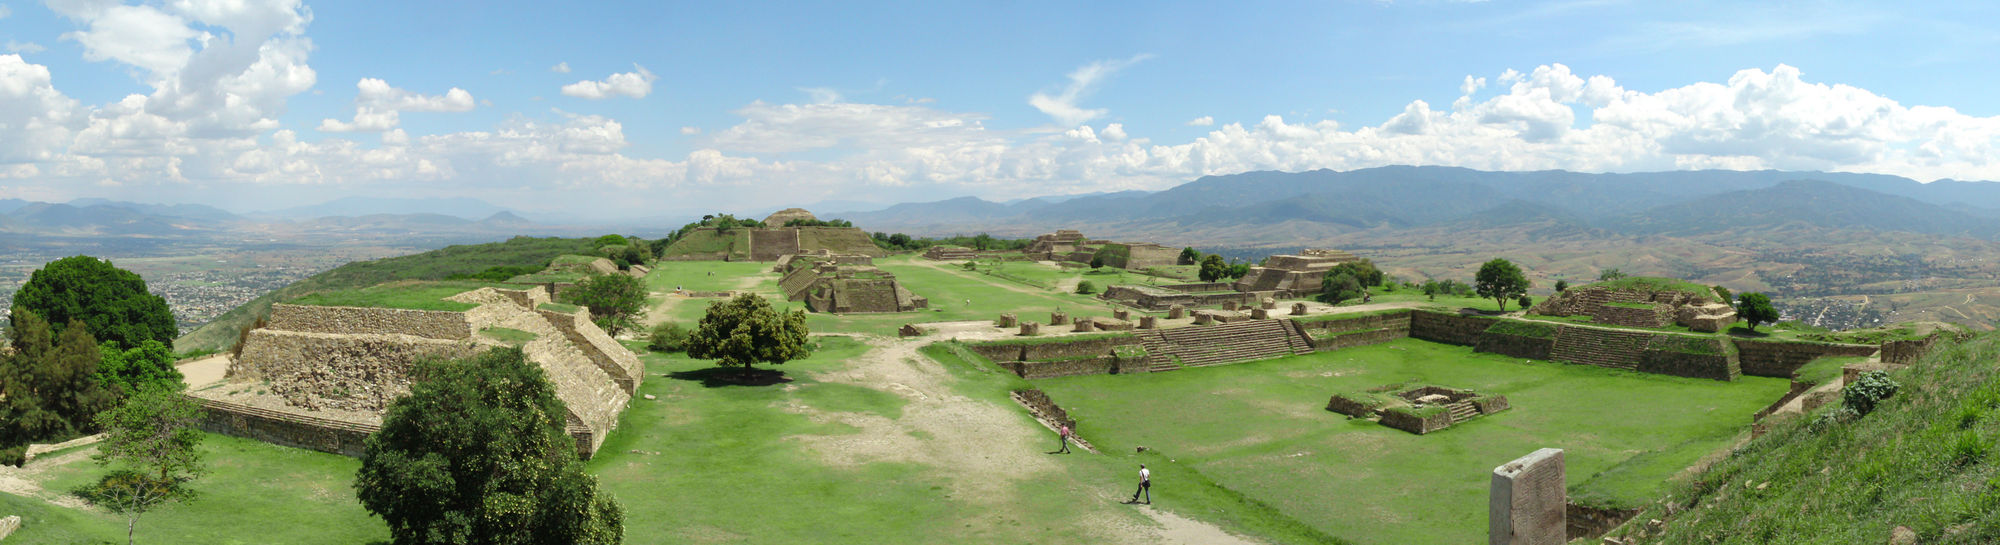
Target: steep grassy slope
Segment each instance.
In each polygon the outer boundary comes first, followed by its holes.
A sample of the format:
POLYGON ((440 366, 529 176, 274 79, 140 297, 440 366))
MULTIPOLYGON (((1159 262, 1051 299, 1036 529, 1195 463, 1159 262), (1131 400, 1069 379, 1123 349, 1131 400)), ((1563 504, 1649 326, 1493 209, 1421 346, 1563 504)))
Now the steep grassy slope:
POLYGON ((544 266, 555 257, 566 254, 589 254, 595 249, 590 239, 516 237, 503 242, 471 245, 457 245, 418 254, 346 264, 269 293, 230 311, 176 340, 175 349, 181 351, 227 349, 242 328, 267 313, 272 304, 292 300, 313 293, 361 288, 386 282, 404 280, 440 280, 471 275, 495 267, 527 265, 544 266))
MULTIPOLYGON (((1902 389, 1870 414, 1853 420, 1815 424, 1818 414, 1786 421, 1684 484, 1667 499, 1639 514, 1636 521, 1665 520, 1664 528, 1650 531, 1644 523, 1628 525, 1614 535, 1639 538, 1638 543, 1888 543, 1897 527, 1905 527, 1922 543, 2000 543, 2000 450, 1993 447, 2000 434, 2000 374, 1993 365, 2000 356, 2000 335, 1988 334, 1958 345, 1941 348, 1911 367, 1891 374, 1902 389)), ((1837 402, 1822 409, 1821 414, 1839 408, 1837 402)))

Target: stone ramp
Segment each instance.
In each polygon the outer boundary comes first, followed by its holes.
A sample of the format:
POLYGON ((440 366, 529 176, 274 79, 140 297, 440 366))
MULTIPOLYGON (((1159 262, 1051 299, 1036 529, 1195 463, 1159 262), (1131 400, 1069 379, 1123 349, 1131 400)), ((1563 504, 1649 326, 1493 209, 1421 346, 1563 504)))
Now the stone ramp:
POLYGON ((1615 330, 1568 325, 1561 328, 1550 354, 1550 360, 1603 367, 1632 370, 1636 368, 1650 339, 1655 333, 1649 332, 1615 330))
POLYGON ((1165 371, 1188 367, 1197 367, 1246 362, 1312 352, 1310 344, 1303 339, 1288 320, 1250 320, 1206 326, 1198 326, 1168 329, 1144 330, 1137 335, 1148 352, 1147 364, 1150 371, 1165 371))

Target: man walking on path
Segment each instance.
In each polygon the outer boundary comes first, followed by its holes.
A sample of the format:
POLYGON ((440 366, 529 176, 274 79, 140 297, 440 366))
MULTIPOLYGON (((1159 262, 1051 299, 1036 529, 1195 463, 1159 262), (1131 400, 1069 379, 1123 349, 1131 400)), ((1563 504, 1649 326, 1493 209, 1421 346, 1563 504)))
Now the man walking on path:
POLYGON ((1060 449, 1056 453, 1070 453, 1069 446, 1069 442, 1072 432, 1070 428, 1067 424, 1060 424, 1058 429, 1059 435, 1060 449))
POLYGON ((1132 498, 1128 503, 1139 503, 1139 498, 1142 493, 1145 495, 1145 503, 1150 505, 1150 473, 1144 464, 1140 464, 1139 474, 1141 478, 1139 485, 1132 498))

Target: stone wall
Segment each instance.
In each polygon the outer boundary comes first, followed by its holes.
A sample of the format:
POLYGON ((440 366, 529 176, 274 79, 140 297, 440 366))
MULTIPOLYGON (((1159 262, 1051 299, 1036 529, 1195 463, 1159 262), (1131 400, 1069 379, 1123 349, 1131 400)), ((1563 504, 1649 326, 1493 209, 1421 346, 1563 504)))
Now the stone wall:
POLYGON ((1482 334, 1492 325, 1495 318, 1425 311, 1412 311, 1411 317, 1410 336, 1423 340, 1465 346, 1476 346, 1482 334))
POLYGON ((1657 328, 1672 323, 1673 313, 1672 308, 1655 303, 1645 308, 1638 308, 1610 305, 1601 305, 1592 312, 1593 322, 1629 327, 1657 328))
POLYGON ((1555 343, 1555 338, 1541 338, 1498 333, 1489 331, 1482 334, 1474 345, 1476 352, 1492 353, 1525 359, 1548 360, 1555 343))
POLYGON ((1874 354, 1879 348, 1873 345, 1859 345, 1773 341, 1756 341, 1737 338, 1734 342, 1738 349, 1742 375, 1784 378, 1792 378, 1799 368, 1814 359, 1825 356, 1866 356, 1874 354))
POLYGON ((1913 363, 1928 353, 1933 346, 1943 337, 1935 334, 1924 339, 1893 341, 1883 343, 1880 347, 1881 359, 1884 363, 1903 364, 1913 363))
POLYGON ((273 304, 267 328, 279 330, 318 333, 404 335, 450 340, 469 340, 473 332, 462 313, 446 311, 273 304))
POLYGON ((1171 284, 1156 286, 1159 288, 1178 292, 1189 293, 1210 292, 1233 291, 1231 283, 1217 282, 1208 282, 1206 283, 1195 283, 1171 284))
POLYGON ((469 341, 454 341, 402 335, 347 335, 259 329, 251 332, 240 355, 231 366, 229 374, 232 380, 262 380, 270 382, 270 391, 292 405, 307 409, 335 409, 380 412, 391 400, 408 394, 409 372, 414 362, 424 358, 460 358, 475 354, 481 347, 469 341))
POLYGON ((1436 411, 1428 416, 1419 415, 1415 410, 1402 407, 1398 407, 1380 412, 1379 424, 1411 433, 1421 435, 1447 428, 1453 424, 1450 414, 1444 411, 1436 411))
POLYGON ((1706 338, 1695 340, 1683 336, 1660 334, 1653 337, 1642 353, 1636 369, 1641 372, 1726 381, 1733 381, 1741 375, 1740 363, 1724 338, 1706 338), (1690 342, 1700 344, 1704 353, 1687 351, 1682 345, 1690 342))
POLYGON ((1618 509, 1591 507, 1569 502, 1565 505, 1566 517, 1565 540, 1594 540, 1627 521, 1641 511, 1637 509, 1618 509))
POLYGON ((272 410, 190 396, 204 408, 196 427, 208 432, 256 440, 278 445, 357 457, 363 455, 366 437, 381 429, 377 424, 335 420, 272 410))
POLYGON ((1111 355, 1091 357, 1084 357, 1043 361, 1018 361, 997 363, 1003 368, 1025 379, 1037 379, 1070 376, 1113 374, 1122 372, 1119 360, 1111 355))
POLYGON ((1214 306, 1232 303, 1239 305, 1252 305, 1264 298, 1279 295, 1273 292, 1188 293, 1162 287, 1127 285, 1115 285, 1107 288, 1098 298, 1109 301, 1116 301, 1142 309, 1157 311, 1167 310, 1176 305, 1190 308, 1202 306, 1214 306))
POLYGON ((1329 351, 1383 343, 1409 337, 1408 328, 1378 328, 1380 329, 1349 331, 1311 336, 1307 338, 1315 351, 1329 351))

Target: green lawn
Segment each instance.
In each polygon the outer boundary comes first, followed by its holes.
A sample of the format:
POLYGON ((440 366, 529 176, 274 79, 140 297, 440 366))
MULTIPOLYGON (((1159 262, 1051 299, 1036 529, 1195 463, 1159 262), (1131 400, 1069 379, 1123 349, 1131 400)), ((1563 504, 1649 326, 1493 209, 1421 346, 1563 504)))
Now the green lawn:
MULTIPOLYGON (((362 544, 388 541, 387 527, 358 504, 351 485, 360 461, 344 456, 276 446, 253 440, 207 434, 200 448, 212 472, 192 484, 199 496, 191 502, 173 505, 141 518, 137 540, 150 543, 212 543, 219 544, 318 543, 362 544)), ((0 493, 0 512, 24 514, 24 527, 6 540, 6 544, 62 544, 124 541, 125 519, 116 515, 59 508, 34 499, 0 493)), ((92 482, 106 471, 85 460, 58 468, 41 484, 53 495, 92 482)))
POLYGON ((469 281, 405 281, 360 288, 317 292, 289 302, 302 305, 341 306, 427 310, 460 311, 473 309, 476 305, 443 300, 460 293, 484 287, 494 287, 502 289, 519 289, 523 286, 469 281))
MULTIPOLYGON (((931 308, 914 312, 881 314, 859 314, 842 316, 820 313, 810 314, 808 324, 817 332, 856 332, 892 336, 901 325, 909 323, 978 320, 995 320, 1002 313, 1016 313, 1021 320, 1046 323, 1052 310, 1060 308, 1073 317, 1096 316, 1109 317, 1113 314, 1111 304, 1088 295, 1079 295, 1055 289, 1043 289, 969 271, 947 264, 940 266, 916 256, 896 256, 876 260, 877 267, 894 274, 906 289, 929 299, 931 308)), ((1055 267, 1029 263, 1011 263, 1007 266, 1023 271, 1038 270, 1036 278, 1056 278, 1055 267)), ((790 303, 801 309, 801 303, 790 303)))
POLYGON ((1636 506, 1664 492, 1666 480, 1704 455, 1726 446, 1756 411, 1785 393, 1786 380, 1750 377, 1729 383, 1524 360, 1474 352, 1469 348, 1406 339, 1368 347, 1227 366, 1147 375, 1102 375, 1035 381, 1078 420, 1081 435, 1115 452, 1144 445, 1193 468, 1225 488, 1262 501, 1318 530, 1362 543, 1468 543, 1484 539, 1487 491, 1491 469, 1543 446, 1565 449, 1572 496, 1601 505, 1636 506), (1424 382, 1506 395, 1514 409, 1425 436, 1417 436, 1323 410, 1330 394, 1404 382, 1424 382))

